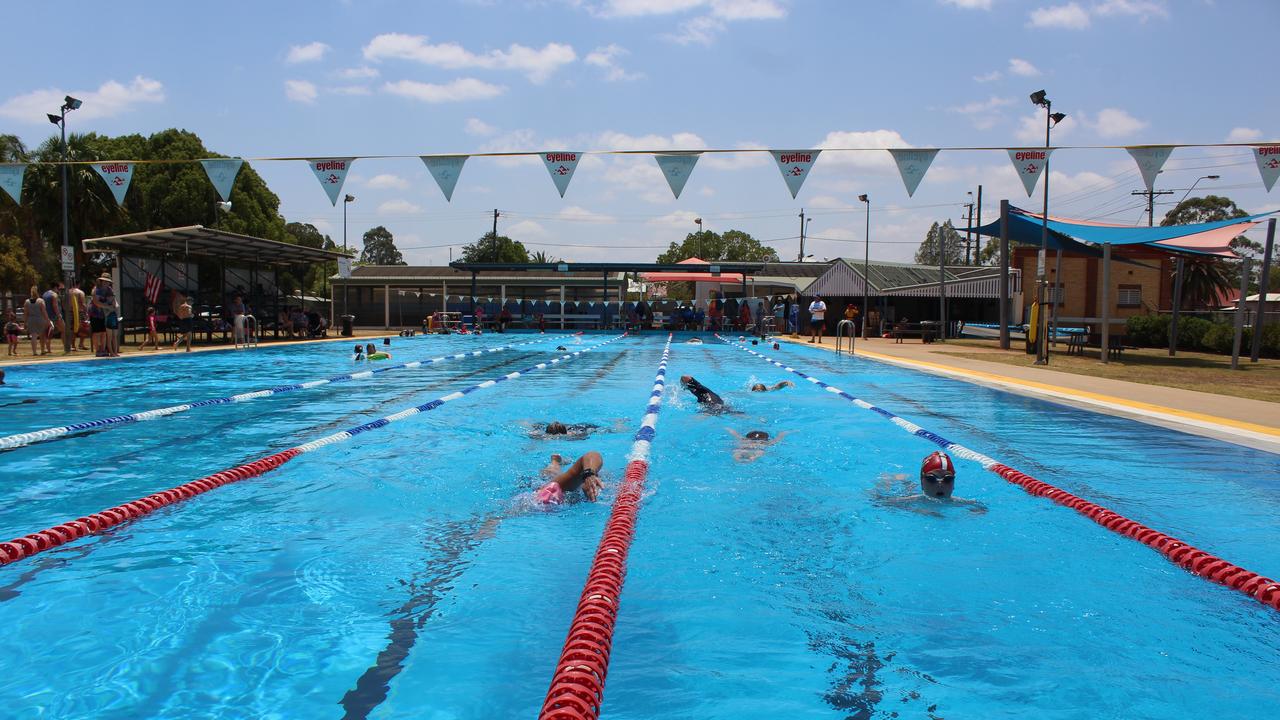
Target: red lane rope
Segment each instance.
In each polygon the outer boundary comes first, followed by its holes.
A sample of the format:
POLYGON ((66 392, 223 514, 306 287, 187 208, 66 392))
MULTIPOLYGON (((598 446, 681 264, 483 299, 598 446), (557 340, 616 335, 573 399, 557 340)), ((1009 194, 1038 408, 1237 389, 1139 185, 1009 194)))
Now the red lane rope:
POLYGON ((1020 486, 1030 495, 1046 498, 1073 509, 1104 527, 1148 546, 1164 555, 1175 564, 1196 575, 1239 591, 1275 609, 1280 610, 1280 584, 1266 577, 1247 570, 1186 543, 1058 488, 1005 465, 997 463, 988 468, 1007 481, 1020 486))
POLYGON ((210 475, 158 493, 7 542, 0 543, 0 566, 20 560, 43 551, 107 529, 227 484, 259 476, 278 467, 301 453, 296 447, 240 466, 210 475))
POLYGON ((636 518, 649 466, 644 460, 633 460, 627 466, 623 482, 596 553, 540 716, 540 720, 596 720, 601 706, 620 594, 625 578, 627 557, 634 534, 636 518))

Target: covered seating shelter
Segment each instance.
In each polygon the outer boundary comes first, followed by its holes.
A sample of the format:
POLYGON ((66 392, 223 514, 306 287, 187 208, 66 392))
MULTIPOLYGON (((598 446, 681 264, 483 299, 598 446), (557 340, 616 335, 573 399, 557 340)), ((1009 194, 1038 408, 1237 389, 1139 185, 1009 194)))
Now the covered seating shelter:
MULTIPOLYGON (((1059 261, 1063 250, 1096 254, 1101 247, 1103 268, 1101 342, 1103 363, 1108 360, 1111 319, 1108 298, 1111 282, 1111 251, 1113 246, 1142 245, 1178 256, 1175 281, 1170 354, 1175 352, 1178 314, 1181 296, 1182 262, 1185 256, 1237 257, 1230 244, 1231 240, 1268 218, 1272 218, 1264 260, 1262 276, 1267 278, 1274 235, 1274 216, 1276 211, 1213 222, 1170 226, 1145 227, 1060 218, 1033 213, 1003 203, 1000 220, 972 229, 976 234, 1001 238, 1001 267, 1003 274, 1009 271, 1009 241, 1033 246, 1040 245, 1044 230, 1048 230, 1047 247, 1058 251, 1059 261)), ((1002 298, 1000 333, 1002 347, 1008 347, 1008 321, 1007 298, 1002 298)), ((1247 260, 1242 270, 1242 278, 1247 272, 1247 260)), ((1259 337, 1261 328, 1255 328, 1255 337, 1259 337)))
POLYGON ((112 273, 126 328, 145 326, 145 309, 149 303, 143 291, 148 275, 161 282, 160 297, 156 299, 157 315, 167 318, 169 313, 168 298, 172 291, 195 297, 196 332, 210 342, 223 325, 221 321, 224 307, 233 295, 242 295, 258 319, 260 329, 271 329, 277 337, 282 329, 276 319, 286 299, 279 286, 279 273, 292 272, 300 280, 313 265, 334 262, 348 254, 235 233, 215 228, 194 225, 87 239, 81 242, 85 253, 108 253, 116 255, 112 273))

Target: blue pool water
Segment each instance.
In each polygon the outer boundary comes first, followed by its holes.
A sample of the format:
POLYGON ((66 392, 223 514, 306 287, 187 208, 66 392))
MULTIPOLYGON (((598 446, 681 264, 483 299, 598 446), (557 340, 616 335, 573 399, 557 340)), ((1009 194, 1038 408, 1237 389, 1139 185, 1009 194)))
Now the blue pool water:
MULTIPOLYGON (((712 339, 697 347, 677 338, 615 637, 603 715, 607 718, 1148 718, 1252 716, 1280 701, 1280 623, 1274 610, 1182 571, 1158 554, 961 460, 956 495, 980 499, 990 511, 921 515, 875 502, 881 475, 913 472, 934 446, 808 384, 767 395, 747 392, 750 382, 783 380, 782 371, 712 339), (755 463, 734 462, 729 429, 790 433, 755 463), (742 413, 706 416, 673 380, 692 373, 742 413)), ((500 718, 537 715, 613 497, 532 513, 519 502, 550 453, 602 452, 606 482, 615 487, 649 393, 665 334, 630 338, 294 460, 275 472, 224 487, 117 528, 0 569, 0 716, 28 718, 500 718), (606 427, 587 441, 532 440, 522 422, 553 419, 606 427)), ((1280 456, 858 359, 787 345, 771 354, 957 442, 1264 575, 1279 577, 1280 456)), ((590 346, 604 335, 535 345, 91 433, 0 453, 0 537, 16 537, 294 446, 552 357, 556 342, 590 346)), ((346 343, 12 369, 0 400, 0 435, 335 375, 352 368, 346 343)), ((395 340, 395 362, 529 338, 448 336, 395 340)))

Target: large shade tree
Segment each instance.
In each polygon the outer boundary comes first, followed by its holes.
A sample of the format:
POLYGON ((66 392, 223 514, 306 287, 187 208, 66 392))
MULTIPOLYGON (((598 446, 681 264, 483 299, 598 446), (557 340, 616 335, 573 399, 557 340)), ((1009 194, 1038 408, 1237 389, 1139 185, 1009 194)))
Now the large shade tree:
POLYGON ((383 226, 377 226, 365 232, 363 236, 364 247, 359 258, 360 264, 377 265, 407 265, 401 253, 395 246, 393 234, 383 226))
POLYGON ((462 258, 465 263, 530 263, 529 253, 523 244, 503 235, 494 236, 493 232, 488 232, 475 242, 462 246, 462 258))
POLYGON ((731 229, 722 234, 707 230, 689 233, 681 243, 670 242, 668 249, 657 257, 656 262, 663 264, 673 264, 694 257, 711 262, 778 262, 779 258, 775 250, 762 244, 747 232, 731 229))
POLYGON ((945 265, 962 265, 964 256, 964 239, 953 226, 949 219, 941 224, 933 223, 915 254, 915 260, 916 264, 935 266, 939 264, 939 246, 945 253, 945 265))

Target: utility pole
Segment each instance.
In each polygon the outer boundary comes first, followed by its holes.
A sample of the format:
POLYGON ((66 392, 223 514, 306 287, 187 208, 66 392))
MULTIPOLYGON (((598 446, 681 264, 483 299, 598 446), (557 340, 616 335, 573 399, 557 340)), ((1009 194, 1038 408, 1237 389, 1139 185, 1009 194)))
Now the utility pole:
MULTIPOLYGON (((982 185, 979 185, 978 188, 976 204, 976 223, 975 227, 982 227, 982 185)), ((982 235, 976 235, 974 239, 974 256, 975 264, 980 264, 980 259, 982 240, 982 235)))
POLYGON ((802 208, 799 214, 800 224, 800 241, 799 252, 797 262, 803 262, 805 255, 804 249, 805 239, 805 229, 806 225, 805 220, 805 214, 803 208, 802 208))
POLYGON ((1154 197, 1158 195, 1169 195, 1174 194, 1174 191, 1165 191, 1146 190, 1142 191, 1133 191, 1129 194, 1136 196, 1147 196, 1147 201, 1148 223, 1149 227, 1153 227, 1154 203, 1154 197))
POLYGON ((495 208, 493 212, 493 228, 492 233, 493 241, 494 257, 493 262, 495 263, 499 262, 497 226, 498 219, 500 215, 499 210, 495 208))
POLYGON ((972 244, 972 238, 974 207, 974 203, 967 203, 968 210, 966 231, 965 250, 965 265, 972 265, 971 259, 976 253, 971 254, 972 244))

